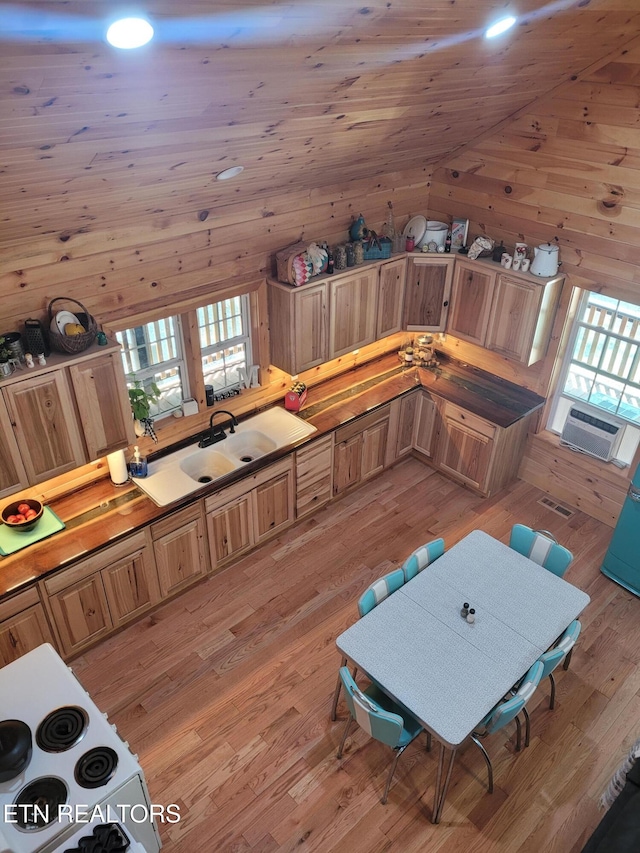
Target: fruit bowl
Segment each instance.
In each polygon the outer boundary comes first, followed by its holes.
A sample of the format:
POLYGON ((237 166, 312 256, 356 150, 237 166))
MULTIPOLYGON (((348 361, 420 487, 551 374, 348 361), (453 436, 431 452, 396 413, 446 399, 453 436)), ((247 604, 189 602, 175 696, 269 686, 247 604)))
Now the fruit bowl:
POLYGON ((40 501, 30 498, 22 498, 5 505, 0 515, 2 521, 8 528, 24 532, 32 530, 39 522, 43 514, 44 506, 40 501))

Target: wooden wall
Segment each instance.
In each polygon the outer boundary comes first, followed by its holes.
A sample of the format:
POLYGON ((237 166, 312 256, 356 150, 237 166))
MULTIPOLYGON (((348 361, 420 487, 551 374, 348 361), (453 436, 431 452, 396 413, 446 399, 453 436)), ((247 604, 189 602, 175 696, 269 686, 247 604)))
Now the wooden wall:
MULTIPOLYGON (((516 240, 534 246, 543 242, 556 242, 560 248, 560 258, 569 283, 556 324, 555 340, 545 363, 521 370, 453 340, 448 345, 468 358, 546 395, 552 376, 552 362, 569 301, 568 289, 573 286, 601 291, 626 300, 640 302, 640 122, 640 48, 636 47, 573 83, 561 87, 554 96, 540 101, 494 134, 471 146, 434 173, 429 207, 443 216, 467 216, 470 220, 470 235, 486 234, 512 248, 516 240)), ((591 459, 583 472, 577 472, 574 455, 552 444, 544 452, 539 439, 531 447, 522 476, 561 499, 578 505, 612 525, 623 499, 628 477, 606 474, 610 467, 591 459), (613 481, 603 498, 601 485, 603 476, 613 481)))

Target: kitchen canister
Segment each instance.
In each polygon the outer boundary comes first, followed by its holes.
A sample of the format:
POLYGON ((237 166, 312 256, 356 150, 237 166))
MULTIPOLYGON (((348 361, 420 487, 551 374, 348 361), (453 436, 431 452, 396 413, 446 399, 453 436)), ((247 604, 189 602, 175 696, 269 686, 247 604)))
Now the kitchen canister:
POLYGON ((347 243, 345 247, 346 253, 346 263, 347 267, 351 267, 355 265, 355 260, 354 243, 347 243))
POLYGON ((345 244, 340 244, 335 247, 334 254, 334 270, 343 270, 347 268, 347 252, 345 244))
POLYGON ((357 241, 353 243, 354 259, 356 265, 364 263, 364 247, 362 241, 357 241))
POLYGON ((107 461, 111 480, 114 485, 119 486, 124 485, 128 480, 128 471, 124 451, 119 450, 107 455, 107 461))

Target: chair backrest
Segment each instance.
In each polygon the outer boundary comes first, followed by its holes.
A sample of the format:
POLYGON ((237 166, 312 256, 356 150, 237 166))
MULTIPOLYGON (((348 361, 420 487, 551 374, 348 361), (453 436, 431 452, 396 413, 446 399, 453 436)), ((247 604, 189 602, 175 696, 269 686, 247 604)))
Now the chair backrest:
POLYGON ((411 579, 445 553, 444 552, 444 540, 440 538, 419 547, 407 558, 402 567, 407 581, 411 579))
POLYGON ((524 707, 534 693, 542 678, 543 664, 538 660, 531 667, 522 680, 515 694, 497 705, 483 722, 483 726, 488 734, 494 733, 513 720, 524 707))
POLYGON ((402 586, 405 582, 405 576, 402 568, 398 568, 379 579, 367 588, 358 601, 358 610, 361 617, 365 615, 373 609, 382 601, 402 586))
POLYGON ((554 647, 545 652, 539 659, 543 664, 544 669, 542 677, 548 676, 562 661, 573 648, 579 637, 581 630, 581 624, 578 620, 574 620, 568 627, 554 647))
POLYGON ((360 691, 352 677, 347 667, 341 667, 339 671, 349 712, 355 721, 372 737, 394 748, 398 745, 403 731, 403 719, 400 715, 385 711, 372 699, 360 691))
POLYGON ((521 524, 515 524, 512 529, 510 539, 510 547, 557 575, 561 578, 573 560, 573 555, 570 551, 559 544, 545 531, 537 531, 521 524))

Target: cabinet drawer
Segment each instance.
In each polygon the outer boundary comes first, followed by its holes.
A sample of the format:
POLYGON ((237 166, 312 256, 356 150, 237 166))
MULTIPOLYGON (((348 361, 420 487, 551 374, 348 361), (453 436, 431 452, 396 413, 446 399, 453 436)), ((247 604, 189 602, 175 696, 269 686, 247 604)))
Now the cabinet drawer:
POLYGON ((0 621, 7 619, 15 615, 29 607, 40 602, 38 591, 35 586, 16 595, 11 598, 0 603, 0 621))
POLYGON ((489 438, 493 438, 497 428, 492 424, 480 417, 466 410, 447 402, 444 409, 444 414, 447 419, 460 424, 489 438))
POLYGON ((352 437, 370 428, 376 424, 389 418, 390 409, 390 405, 386 405, 358 418, 352 422, 336 430, 335 435, 335 443, 338 444, 348 440, 352 437))

